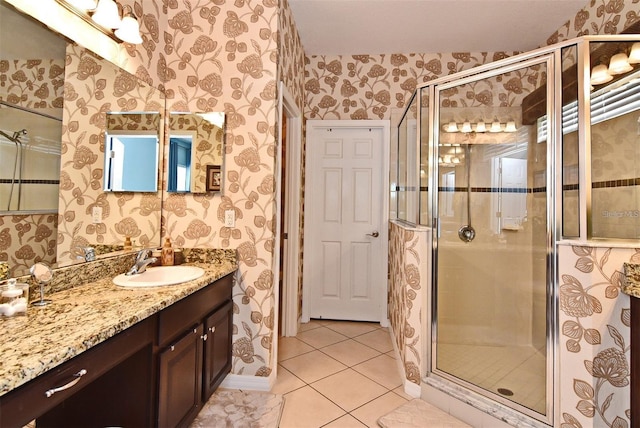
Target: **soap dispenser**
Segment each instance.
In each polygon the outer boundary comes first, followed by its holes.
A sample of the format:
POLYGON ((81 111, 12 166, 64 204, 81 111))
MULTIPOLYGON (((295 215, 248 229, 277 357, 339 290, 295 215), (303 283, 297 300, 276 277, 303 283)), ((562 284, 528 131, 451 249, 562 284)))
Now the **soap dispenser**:
POLYGON ((166 237, 161 252, 161 257, 162 265, 169 266, 174 264, 174 251, 169 237, 166 237))

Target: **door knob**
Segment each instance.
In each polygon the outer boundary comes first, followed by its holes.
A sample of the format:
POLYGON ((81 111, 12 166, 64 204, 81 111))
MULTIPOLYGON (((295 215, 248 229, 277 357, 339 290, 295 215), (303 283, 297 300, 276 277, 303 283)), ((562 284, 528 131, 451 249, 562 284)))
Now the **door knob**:
POLYGON ((371 237, 377 238, 379 236, 379 232, 375 231, 372 233, 366 235, 369 236, 373 236, 371 237))

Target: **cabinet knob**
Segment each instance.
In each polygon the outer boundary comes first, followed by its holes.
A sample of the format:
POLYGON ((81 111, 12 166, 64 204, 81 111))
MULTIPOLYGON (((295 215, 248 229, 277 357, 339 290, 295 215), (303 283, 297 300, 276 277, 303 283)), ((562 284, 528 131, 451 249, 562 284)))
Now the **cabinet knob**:
POLYGON ((213 326, 209 328, 209 331, 212 333, 214 333, 216 329, 215 326, 213 326))
POLYGON ((171 345, 170 350, 173 351, 175 350, 175 346, 173 345, 171 345))
POLYGON ((205 332, 205 334, 201 336, 201 339, 203 339, 203 341, 206 341, 208 337, 208 336, 205 332))

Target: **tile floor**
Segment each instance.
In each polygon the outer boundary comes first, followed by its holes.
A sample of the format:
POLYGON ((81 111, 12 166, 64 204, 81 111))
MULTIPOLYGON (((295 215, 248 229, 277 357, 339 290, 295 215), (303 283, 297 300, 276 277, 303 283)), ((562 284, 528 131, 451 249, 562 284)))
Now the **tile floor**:
MULTIPOLYGON (((377 420, 413 398, 404 393, 398 364, 388 330, 378 324, 357 322, 313 320, 302 325, 296 337, 279 337, 279 362, 277 380, 271 392, 284 395, 285 402, 279 428, 328 427, 378 427, 377 420)), ((444 419, 452 418, 445 414, 444 419)))

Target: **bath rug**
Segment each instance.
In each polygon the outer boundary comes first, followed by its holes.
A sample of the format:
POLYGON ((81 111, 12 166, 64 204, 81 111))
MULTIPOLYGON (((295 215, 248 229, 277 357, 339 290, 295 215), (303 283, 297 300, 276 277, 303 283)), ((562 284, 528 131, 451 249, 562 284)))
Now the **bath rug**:
POLYGON ((284 404, 284 396, 266 392, 229 389, 219 388, 210 398, 190 426, 190 428, 216 428, 220 427, 239 428, 278 428, 284 404))
POLYGON ((378 419, 378 425, 383 428, 422 428, 426 427, 435 428, 467 428, 471 426, 466 424, 434 406, 421 399, 413 399, 378 419))

